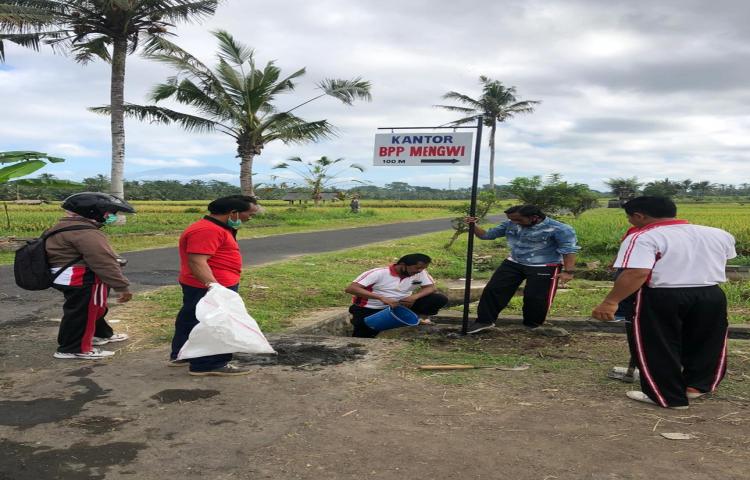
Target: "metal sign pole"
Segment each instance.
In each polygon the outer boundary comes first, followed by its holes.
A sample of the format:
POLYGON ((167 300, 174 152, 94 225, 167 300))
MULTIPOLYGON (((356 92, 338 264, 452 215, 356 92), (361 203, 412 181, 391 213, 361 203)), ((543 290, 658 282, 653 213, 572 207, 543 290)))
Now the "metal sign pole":
MULTIPOLYGON (((464 304, 461 335, 466 335, 468 328, 469 305, 471 296, 471 283, 473 259, 474 229, 475 225, 472 222, 469 226, 467 247, 464 304)), ((471 196, 470 211, 469 216, 475 217, 476 213, 477 194, 478 182, 479 164, 481 147, 483 120, 483 116, 477 116, 477 133, 476 138, 472 187, 471 196)))

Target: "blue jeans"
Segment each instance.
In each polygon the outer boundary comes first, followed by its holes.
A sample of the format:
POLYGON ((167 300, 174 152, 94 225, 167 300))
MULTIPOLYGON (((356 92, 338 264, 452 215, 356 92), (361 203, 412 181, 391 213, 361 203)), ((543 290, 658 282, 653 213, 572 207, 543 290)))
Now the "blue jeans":
MULTIPOLYGON (((202 297, 208 292, 208 288, 198 288, 190 286, 184 284, 180 284, 183 292, 183 305, 177 315, 175 323, 175 330, 172 342, 172 350, 170 355, 170 359, 175 360, 181 348, 186 343, 193 328, 199 323, 195 315, 196 306, 202 297)), ((233 358, 231 353, 192 358, 189 359, 191 371, 201 372, 215 370, 222 368, 233 358)), ((226 287, 234 291, 238 291, 238 285, 234 285, 226 287)))

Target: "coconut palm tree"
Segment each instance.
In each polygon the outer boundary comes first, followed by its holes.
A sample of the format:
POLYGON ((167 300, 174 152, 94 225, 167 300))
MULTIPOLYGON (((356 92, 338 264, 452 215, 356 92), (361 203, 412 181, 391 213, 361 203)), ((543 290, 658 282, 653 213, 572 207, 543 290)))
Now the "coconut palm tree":
POLYGON ((345 168, 351 168, 363 172, 365 168, 360 165, 354 163, 340 170, 332 171, 337 165, 344 161, 344 158, 330 159, 325 156, 323 156, 318 159, 306 162, 299 157, 292 157, 287 160, 296 164, 303 164, 298 167, 292 164, 284 162, 278 164, 273 167, 275 169, 287 169, 295 173, 311 190, 312 198, 316 206, 318 206, 323 191, 327 188, 333 187, 334 185, 351 181, 362 184, 366 183, 358 180, 336 180, 345 170, 345 168))
POLYGON ((505 87, 501 82, 480 75, 480 82, 482 86, 482 94, 477 100, 459 92, 451 91, 441 97, 446 100, 452 100, 467 106, 441 105, 434 106, 463 114, 464 117, 449 123, 453 125, 461 125, 471 123, 476 121, 477 116, 482 116, 484 125, 490 128, 489 141, 490 154, 489 173, 490 189, 494 191, 495 136, 498 122, 504 122, 519 113, 530 113, 534 111, 534 105, 542 102, 533 100, 523 101, 518 101, 515 87, 505 87))
POLYGON ((621 205, 625 202, 633 198, 637 194, 638 190, 643 184, 638 181, 637 177, 633 177, 629 178, 611 178, 604 182, 611 190, 614 195, 617 195, 621 205))
POLYGON ((41 43, 49 45, 57 52, 71 52, 77 62, 84 63, 99 58, 111 64, 110 104, 111 108, 111 146, 112 150, 111 171, 111 193, 124 198, 123 178, 125 157, 125 138, 123 109, 126 57, 138 49, 143 36, 160 36, 168 33, 168 28, 179 22, 202 18, 214 14, 219 0, 1 0, 0 5, 0 62, 5 60, 3 40, 38 50, 41 43))
MULTIPOLYGON (((236 40, 227 31, 212 32, 218 41, 218 62, 214 69, 208 67, 195 57, 173 43, 163 38, 155 39, 146 57, 172 66, 178 72, 165 82, 154 87, 150 99, 156 103, 168 99, 193 107, 198 113, 188 114, 155 105, 125 105, 125 113, 141 120, 165 124, 177 123, 188 131, 205 132, 219 131, 235 139, 240 160, 240 181, 242 194, 253 195, 252 167, 255 156, 259 155, 266 144, 278 140, 288 144, 310 142, 335 135, 334 128, 327 120, 306 121, 291 112, 324 96, 331 96, 348 105, 359 99, 370 101, 370 83, 359 78, 351 80, 325 79, 317 84, 320 93, 294 107, 280 112, 273 103, 278 95, 292 92, 296 85, 295 80, 305 74, 304 68, 285 76, 271 61, 262 68, 256 67, 254 51, 236 40)), ((106 107, 95 110, 106 114, 106 107)))

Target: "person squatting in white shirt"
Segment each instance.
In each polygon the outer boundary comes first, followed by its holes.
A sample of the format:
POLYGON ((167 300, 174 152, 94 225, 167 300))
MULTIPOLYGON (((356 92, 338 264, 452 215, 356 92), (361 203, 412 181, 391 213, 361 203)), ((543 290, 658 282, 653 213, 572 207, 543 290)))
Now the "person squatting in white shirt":
POLYGON ((433 279, 426 270, 431 261, 429 256, 419 253, 404 255, 395 264, 369 270, 358 276, 344 291, 354 296, 353 303, 349 309, 352 324, 354 328, 353 337, 374 338, 380 333, 366 325, 365 320, 367 316, 375 314, 387 307, 405 306, 424 319, 437 313, 448 303, 448 298, 436 290, 433 279))

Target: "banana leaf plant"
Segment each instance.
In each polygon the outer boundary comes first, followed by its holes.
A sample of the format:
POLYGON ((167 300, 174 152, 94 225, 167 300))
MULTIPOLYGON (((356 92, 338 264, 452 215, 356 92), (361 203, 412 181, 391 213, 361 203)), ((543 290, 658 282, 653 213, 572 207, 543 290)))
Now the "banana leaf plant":
MULTIPOLYGON (((64 159, 51 156, 45 153, 33 151, 8 151, 4 152, 0 152, 0 165, 5 165, 0 168, 0 184, 12 183, 19 186, 41 186, 56 187, 77 186, 81 184, 65 180, 56 179, 50 175, 43 176, 43 178, 33 179, 22 179, 11 182, 12 179, 26 176, 31 174, 47 165, 47 163, 60 163, 65 161, 64 159)), ((8 211, 7 205, 4 201, 4 206, 6 217, 7 228, 11 228, 10 218, 8 211)))

